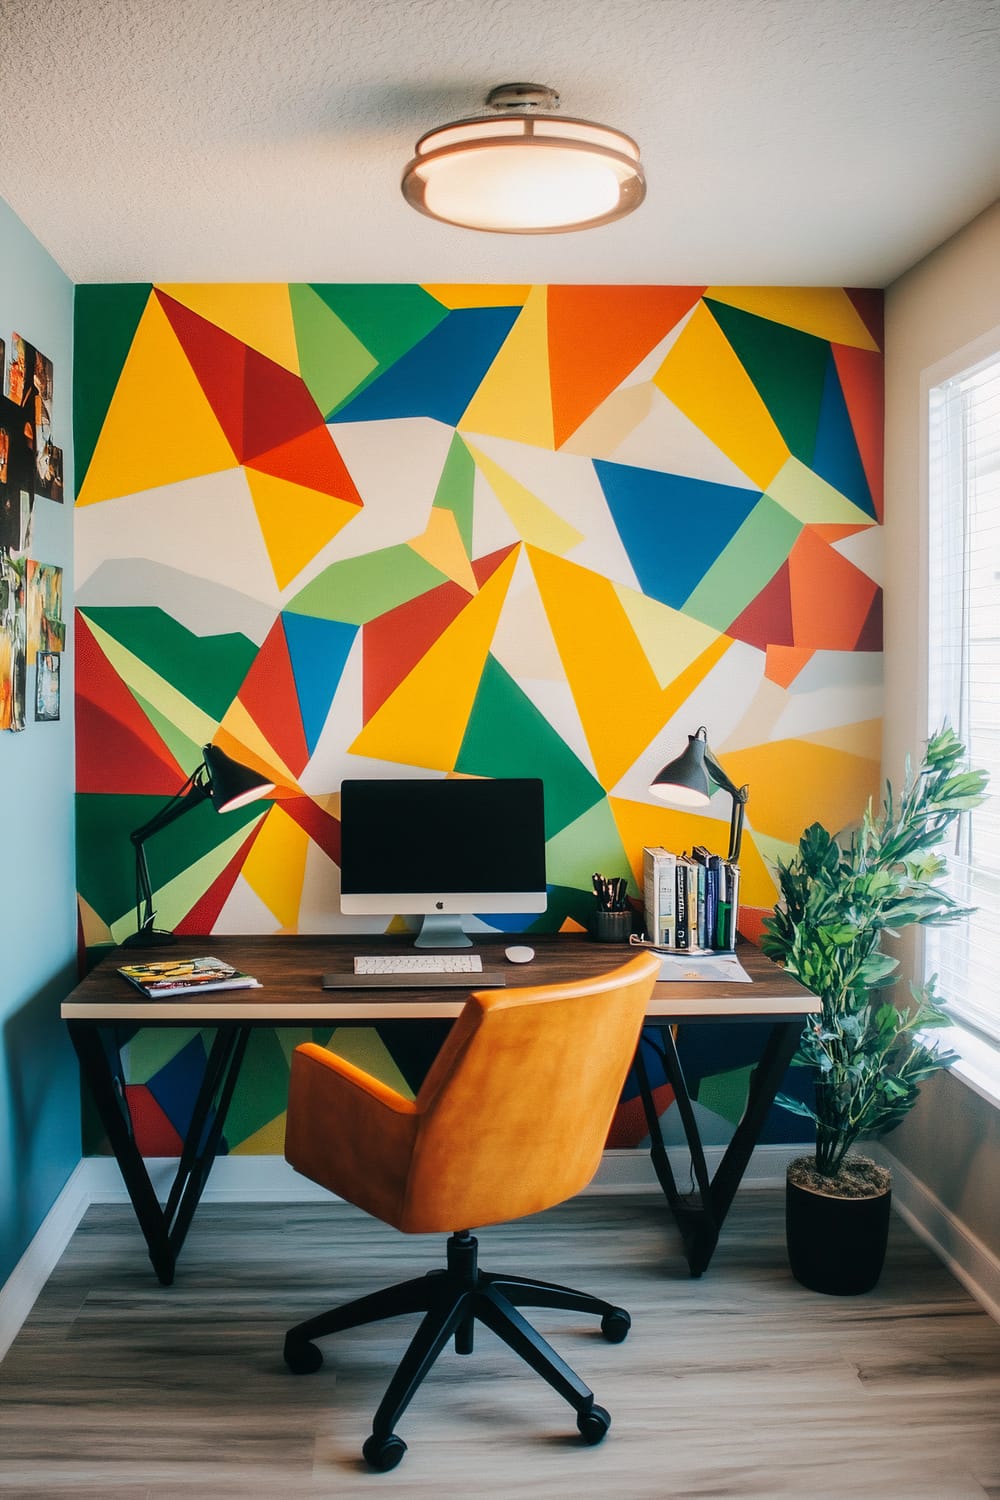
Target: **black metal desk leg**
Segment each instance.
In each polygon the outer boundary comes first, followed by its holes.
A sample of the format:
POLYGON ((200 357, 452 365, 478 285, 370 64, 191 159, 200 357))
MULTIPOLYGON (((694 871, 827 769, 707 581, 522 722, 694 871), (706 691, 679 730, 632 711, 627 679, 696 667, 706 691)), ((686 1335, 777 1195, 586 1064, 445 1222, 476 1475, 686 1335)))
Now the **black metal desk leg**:
POLYGON ((661 1028, 665 1076, 673 1089, 690 1156, 697 1190, 691 1194, 679 1194, 663 1138, 662 1123, 657 1115, 640 1046, 634 1063, 650 1137, 651 1160, 680 1232, 691 1276, 700 1277, 710 1262, 722 1226, 780 1084, 794 1054, 802 1029, 801 1017, 775 1022, 769 1034, 761 1059, 752 1072, 746 1108, 713 1177, 709 1177, 699 1130, 671 1029, 661 1028))
POLYGON ((179 1251, 216 1154, 232 1094, 249 1037, 250 1027, 231 1026, 219 1028, 206 1066, 166 1207, 161 1207, 136 1140, 126 1097, 117 1080, 105 1042, 96 1024, 71 1020, 67 1026, 83 1072, 118 1164, 157 1277, 164 1286, 172 1283, 179 1251), (216 1099, 214 1119, 206 1132, 206 1123, 216 1099))

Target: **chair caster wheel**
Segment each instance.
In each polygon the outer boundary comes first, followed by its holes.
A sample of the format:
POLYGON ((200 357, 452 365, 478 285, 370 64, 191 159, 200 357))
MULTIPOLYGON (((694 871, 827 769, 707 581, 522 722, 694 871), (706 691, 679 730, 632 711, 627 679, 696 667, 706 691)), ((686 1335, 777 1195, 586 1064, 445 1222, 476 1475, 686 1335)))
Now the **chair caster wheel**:
POLYGON ((373 1433, 364 1443, 362 1451, 363 1457, 370 1467, 383 1472, 391 1470, 398 1465, 407 1449, 406 1443, 393 1433, 383 1436, 379 1436, 373 1433))
POLYGON ((323 1355, 319 1348, 311 1342, 292 1342, 286 1337, 283 1356, 288 1369, 296 1374, 310 1374, 318 1370, 323 1365, 323 1355))
POLYGON ((611 1424, 611 1416, 605 1408, 595 1404, 587 1411, 579 1413, 577 1419, 578 1430, 587 1445, 595 1445, 601 1442, 605 1436, 611 1424))
POLYGON ((601 1323, 601 1331, 607 1342, 614 1343, 620 1343, 626 1338, 631 1326, 631 1319, 629 1314, 624 1308, 616 1307, 604 1316, 601 1323))

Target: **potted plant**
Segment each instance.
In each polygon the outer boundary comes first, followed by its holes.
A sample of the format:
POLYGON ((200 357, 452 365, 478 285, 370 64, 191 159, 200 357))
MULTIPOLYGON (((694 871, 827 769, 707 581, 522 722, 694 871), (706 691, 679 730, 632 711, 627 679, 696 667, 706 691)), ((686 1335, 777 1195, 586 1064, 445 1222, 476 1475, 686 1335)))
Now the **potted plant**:
POLYGON ((870 801, 859 826, 848 837, 834 838, 817 822, 805 830, 790 861, 778 863, 779 905, 766 921, 762 949, 822 1000, 822 1014, 805 1027, 793 1064, 811 1070, 815 1087, 814 1104, 780 1093, 778 1104, 815 1122, 815 1155, 799 1158, 787 1169, 786 1220, 790 1265, 797 1280, 814 1290, 844 1295, 871 1290, 882 1270, 888 1231, 891 1184, 888 1169, 852 1151, 860 1138, 881 1135, 897 1126, 916 1101, 922 1081, 955 1058, 925 1037, 928 1030, 950 1024, 931 983, 911 989, 911 1000, 895 1004, 886 995, 900 961, 882 948, 884 940, 908 925, 949 922, 969 915, 939 886, 947 865, 937 848, 956 819, 982 802, 987 773, 963 769, 964 745, 946 727, 929 739, 922 764, 914 776, 908 759, 898 804, 889 783, 879 812, 870 801))

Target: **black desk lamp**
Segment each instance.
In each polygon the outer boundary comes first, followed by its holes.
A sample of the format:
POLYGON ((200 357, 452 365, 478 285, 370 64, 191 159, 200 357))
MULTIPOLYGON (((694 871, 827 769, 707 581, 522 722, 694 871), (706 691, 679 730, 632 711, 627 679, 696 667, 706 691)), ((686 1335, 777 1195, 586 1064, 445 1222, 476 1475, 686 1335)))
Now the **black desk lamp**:
POLYGON ((130 834, 136 856, 136 932, 122 941, 122 947, 158 946, 176 942, 175 933, 155 930, 152 891, 144 845, 148 839, 209 798, 217 812, 232 811, 273 791, 274 784, 258 773, 234 760, 213 744, 203 746, 203 760, 177 793, 148 821, 130 834))
POLYGON ((650 793, 665 801, 684 807, 704 807, 709 801, 715 788, 727 791, 733 800, 727 861, 738 862, 741 845, 744 811, 748 798, 748 785, 737 788, 712 755, 707 743, 707 729, 702 725, 694 736, 688 736, 688 749, 661 769, 650 786, 650 793))

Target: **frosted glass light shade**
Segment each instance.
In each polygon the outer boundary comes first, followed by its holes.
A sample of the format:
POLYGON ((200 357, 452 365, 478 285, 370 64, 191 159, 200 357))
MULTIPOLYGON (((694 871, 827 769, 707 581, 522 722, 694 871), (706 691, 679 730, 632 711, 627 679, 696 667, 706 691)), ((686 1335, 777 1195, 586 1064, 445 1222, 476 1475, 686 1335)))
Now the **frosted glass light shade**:
POLYGON ((611 222, 638 207, 646 193, 637 143, 621 132, 585 121, 527 113, 462 120, 426 133, 418 142, 401 180, 404 197, 417 210, 442 221, 466 228, 502 233, 544 233, 574 231, 611 222))

